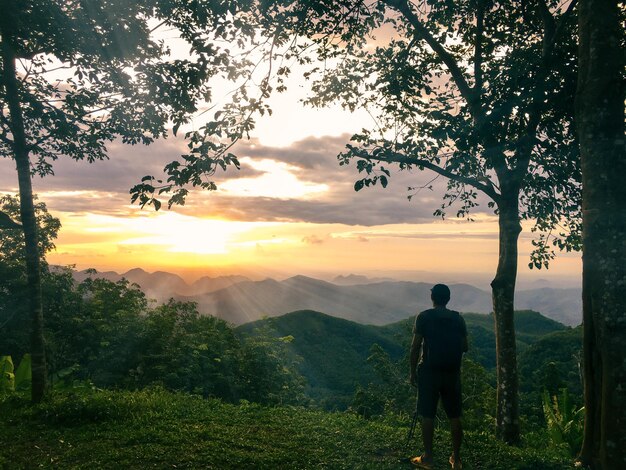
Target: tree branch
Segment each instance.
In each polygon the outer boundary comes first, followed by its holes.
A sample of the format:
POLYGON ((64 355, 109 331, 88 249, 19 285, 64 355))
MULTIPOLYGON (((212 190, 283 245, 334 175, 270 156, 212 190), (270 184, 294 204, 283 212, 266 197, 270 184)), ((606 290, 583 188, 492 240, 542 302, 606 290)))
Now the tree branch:
POLYGON ((551 41, 554 36, 554 32, 556 28, 555 20, 550 11, 545 1, 546 0, 538 0, 539 11, 544 25, 543 38, 543 46, 542 55, 544 59, 548 56, 552 46, 551 41))
POLYGON ((561 16, 555 29, 553 35, 550 39, 549 46, 550 44, 550 53, 563 29, 565 24, 572 13, 577 3, 577 0, 571 0, 571 1, 566 10, 561 16))
POLYGON ((376 159, 382 161, 389 163, 396 163, 408 165, 414 165, 428 169, 440 175, 452 180, 469 185, 481 191, 491 198, 496 204, 500 199, 500 195, 495 189, 490 180, 486 177, 481 179, 463 176, 441 167, 428 160, 421 159, 416 157, 407 156, 393 151, 387 151, 380 155, 377 155, 376 159))
POLYGON ((475 99, 479 107, 481 105, 482 87, 483 83, 482 68, 483 55, 482 40, 484 29, 484 0, 477 0, 476 25, 475 50, 474 51, 474 79, 475 81, 473 90, 475 99))
POLYGON ((456 60, 432 35, 412 10, 406 0, 384 0, 386 4, 402 13, 413 27, 415 35, 426 42, 446 66, 462 96, 469 105, 471 113, 475 120, 482 118, 482 110, 479 104, 477 103, 475 94, 465 78, 461 69, 456 60))

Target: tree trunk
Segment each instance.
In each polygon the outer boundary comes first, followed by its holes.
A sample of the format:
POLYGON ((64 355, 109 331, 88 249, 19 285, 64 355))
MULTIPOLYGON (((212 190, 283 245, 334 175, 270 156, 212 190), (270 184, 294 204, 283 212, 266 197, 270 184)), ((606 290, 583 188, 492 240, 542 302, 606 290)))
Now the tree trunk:
POLYGON ((7 38, 3 36, 2 41, 3 77, 5 92, 10 114, 10 126, 13 137, 13 147, 18 176, 21 221, 25 238, 25 255, 27 278, 27 287, 29 294, 29 308, 32 322, 31 341, 32 375, 32 402, 40 402, 46 390, 47 372, 44 344, 40 256, 38 246, 38 231, 34 208, 30 169, 30 165, 23 118, 18 91, 15 64, 16 58, 7 38))
POLYGON ((611 469, 626 468, 626 211, 626 186, 623 179, 626 174, 626 154, 624 146, 624 109, 625 87, 621 76, 624 67, 621 43, 624 33, 621 26, 617 0, 581 0, 579 7, 579 73, 576 103, 576 122, 580 148, 583 179, 583 293, 585 422, 584 439, 580 457, 582 463, 594 469, 611 469))
POLYGON ((518 211, 518 190, 502 191, 502 199, 499 204, 499 259, 495 279, 491 282, 495 326, 497 365, 497 391, 496 434, 498 438, 509 444, 518 444, 520 436, 519 426, 518 383, 515 333, 514 322, 514 297, 517 271, 518 253, 517 243, 521 228, 518 211))

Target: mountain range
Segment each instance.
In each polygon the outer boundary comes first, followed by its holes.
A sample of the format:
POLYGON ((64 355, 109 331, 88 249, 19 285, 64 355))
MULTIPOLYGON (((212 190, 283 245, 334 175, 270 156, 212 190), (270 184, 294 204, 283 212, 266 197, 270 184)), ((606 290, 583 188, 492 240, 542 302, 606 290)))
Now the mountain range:
MULTIPOLYGON (((324 312, 333 316, 365 324, 382 325, 401 320, 430 307, 430 283, 372 279, 355 275, 336 277, 334 283, 299 275, 280 281, 271 278, 255 281, 243 276, 203 277, 190 284, 178 275, 161 271, 149 273, 138 267, 122 274, 110 271, 96 274, 90 271, 75 272, 75 280, 80 281, 89 276, 101 277, 114 281, 124 278, 140 286, 148 298, 161 302, 174 298, 178 300, 196 302, 200 312, 216 316, 237 325, 298 310, 311 310, 324 312)), ((516 309, 526 309, 538 311, 547 317, 571 326, 581 324, 581 289, 560 289, 544 287, 535 289, 516 291, 516 309)), ((488 313, 492 310, 491 293, 467 284, 450 284, 452 295, 449 307, 462 312, 488 313)))

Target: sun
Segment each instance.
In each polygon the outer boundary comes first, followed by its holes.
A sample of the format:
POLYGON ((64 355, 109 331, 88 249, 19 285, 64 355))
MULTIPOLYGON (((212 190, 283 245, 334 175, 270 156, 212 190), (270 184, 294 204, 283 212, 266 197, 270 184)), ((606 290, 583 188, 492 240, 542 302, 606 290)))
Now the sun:
POLYGON ((135 220, 130 222, 128 227, 131 231, 144 232, 144 236, 134 236, 121 241, 120 244, 126 246, 137 245, 159 247, 164 251, 171 253, 189 253, 201 255, 220 254, 228 254, 236 242, 238 236, 259 227, 259 223, 234 221, 186 216, 172 212, 156 217, 151 217, 144 220, 135 220))

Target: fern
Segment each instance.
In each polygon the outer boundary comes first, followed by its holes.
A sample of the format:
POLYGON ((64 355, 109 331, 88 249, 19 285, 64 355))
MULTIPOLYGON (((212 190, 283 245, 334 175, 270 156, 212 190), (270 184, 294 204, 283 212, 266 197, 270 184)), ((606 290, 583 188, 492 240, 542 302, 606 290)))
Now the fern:
POLYGON ((558 447, 566 447, 571 456, 575 456, 579 450, 582 443, 583 433, 583 429, 584 407, 577 408, 571 401, 567 388, 561 389, 560 399, 556 396, 550 396, 547 390, 543 390, 542 402, 544 415, 546 422, 548 434, 553 444, 558 447))

